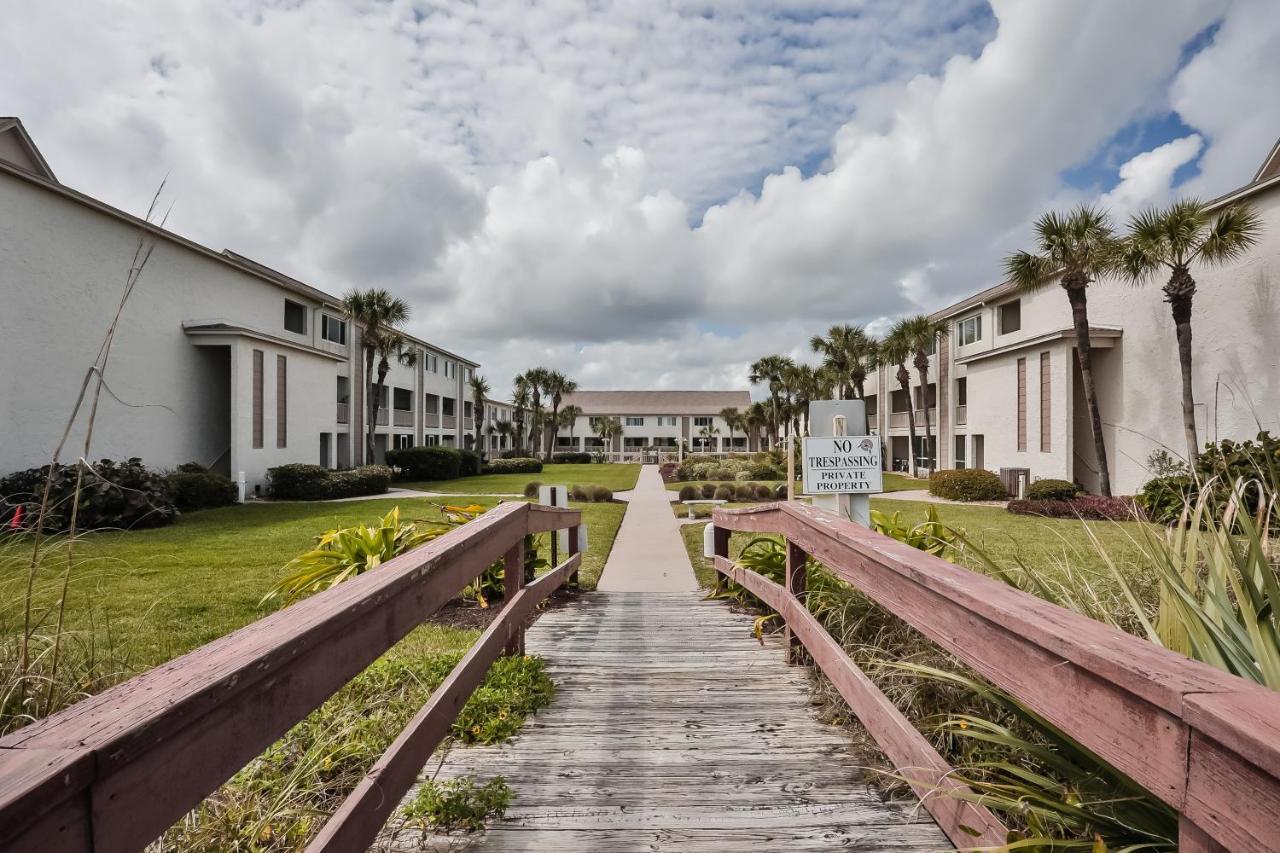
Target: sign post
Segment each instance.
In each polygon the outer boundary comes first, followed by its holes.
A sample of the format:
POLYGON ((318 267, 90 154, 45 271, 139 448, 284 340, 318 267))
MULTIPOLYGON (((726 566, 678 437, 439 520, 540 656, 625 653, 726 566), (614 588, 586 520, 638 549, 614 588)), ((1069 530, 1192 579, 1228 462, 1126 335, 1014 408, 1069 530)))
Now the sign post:
POLYGON ((804 493, 813 497, 814 505, 833 511, 845 518, 866 526, 870 524, 869 496, 883 491, 881 444, 878 437, 867 435, 865 401, 859 400, 812 401, 809 407, 810 436, 803 441, 803 481, 804 493))

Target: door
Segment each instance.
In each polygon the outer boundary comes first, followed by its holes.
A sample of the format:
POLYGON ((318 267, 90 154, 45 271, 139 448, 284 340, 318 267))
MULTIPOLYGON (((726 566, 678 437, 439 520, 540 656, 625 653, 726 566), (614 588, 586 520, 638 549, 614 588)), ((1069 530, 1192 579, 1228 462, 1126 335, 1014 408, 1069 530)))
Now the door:
POLYGON ((973 467, 980 470, 985 468, 984 441, 984 436, 980 434, 971 435, 971 440, 973 447, 973 467))

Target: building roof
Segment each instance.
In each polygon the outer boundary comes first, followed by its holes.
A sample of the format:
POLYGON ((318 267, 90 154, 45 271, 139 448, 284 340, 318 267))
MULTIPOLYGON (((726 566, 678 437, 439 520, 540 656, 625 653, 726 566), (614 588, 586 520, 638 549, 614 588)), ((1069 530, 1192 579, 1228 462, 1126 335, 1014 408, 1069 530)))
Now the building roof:
POLYGON ((571 405, 579 406, 585 415, 716 415, 724 408, 735 407, 744 411, 752 403, 749 391, 720 390, 716 391, 579 391, 564 397, 561 408, 571 405))
POLYGON ((0 161, 8 163, 47 180, 56 182, 56 177, 18 117, 0 117, 0 161))

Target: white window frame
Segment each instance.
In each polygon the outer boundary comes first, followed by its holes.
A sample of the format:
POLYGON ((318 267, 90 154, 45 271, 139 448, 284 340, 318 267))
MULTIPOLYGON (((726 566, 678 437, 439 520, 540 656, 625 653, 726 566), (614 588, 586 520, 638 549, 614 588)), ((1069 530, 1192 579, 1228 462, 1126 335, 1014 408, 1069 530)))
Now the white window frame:
POLYGON ((956 335, 958 346, 966 346, 982 341, 982 314, 978 313, 964 318, 956 322, 956 335))
POLYGON ((625 426, 632 427, 641 427, 645 425, 645 418, 642 416, 626 416, 624 423, 625 426))
POLYGON ((714 416, 695 416, 693 422, 693 427, 705 427, 714 425, 714 416))
POLYGON ((347 326, 346 321, 326 313, 322 313, 322 319, 321 338, 334 344, 345 345, 347 342, 347 326), (335 327, 337 330, 337 337, 332 337, 331 332, 335 327))

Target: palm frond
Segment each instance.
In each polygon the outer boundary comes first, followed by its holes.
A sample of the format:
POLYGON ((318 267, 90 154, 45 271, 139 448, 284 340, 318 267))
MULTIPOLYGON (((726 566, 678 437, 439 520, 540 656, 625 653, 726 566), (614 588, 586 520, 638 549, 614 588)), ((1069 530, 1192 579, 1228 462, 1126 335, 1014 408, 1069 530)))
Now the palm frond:
POLYGON ((1262 231, 1262 219, 1251 205, 1241 204, 1227 208, 1210 224, 1197 251, 1193 255, 1209 266, 1221 265, 1239 259, 1256 243, 1262 231))

